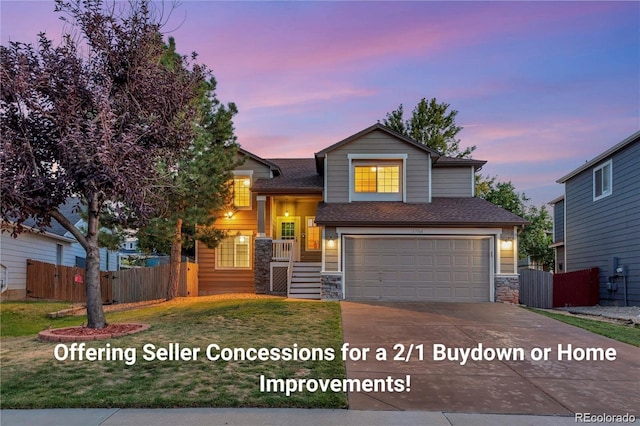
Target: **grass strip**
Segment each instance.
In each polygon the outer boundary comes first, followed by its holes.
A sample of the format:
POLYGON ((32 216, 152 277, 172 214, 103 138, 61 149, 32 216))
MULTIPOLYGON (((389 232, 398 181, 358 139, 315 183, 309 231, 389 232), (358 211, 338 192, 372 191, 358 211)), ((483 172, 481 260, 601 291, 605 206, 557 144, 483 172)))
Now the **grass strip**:
POLYGON ((556 313, 545 310, 530 308, 526 309, 557 320, 592 332, 601 335, 611 338, 618 341, 640 347, 640 328, 636 325, 629 325, 617 324, 609 322, 596 320, 592 320, 565 314, 556 313))

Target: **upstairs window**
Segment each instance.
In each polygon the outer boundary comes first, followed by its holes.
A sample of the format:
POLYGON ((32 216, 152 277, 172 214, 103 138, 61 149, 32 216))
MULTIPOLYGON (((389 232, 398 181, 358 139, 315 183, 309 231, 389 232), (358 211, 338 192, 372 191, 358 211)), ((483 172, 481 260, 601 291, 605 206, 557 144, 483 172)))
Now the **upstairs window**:
POLYGON ((596 201, 600 199, 608 196, 612 194, 612 161, 610 160, 605 163, 597 167, 593 171, 593 200, 596 201))
POLYGON ((355 166, 354 174, 355 190, 356 193, 399 193, 400 189, 400 167, 396 165, 388 165, 375 164, 367 165, 355 166))
POLYGON ((356 201, 405 201, 405 195, 406 161, 409 155, 401 153, 350 153, 347 155, 349 162, 349 202, 356 201))
POLYGON ((251 185, 251 176, 247 175, 235 175, 233 181, 233 200, 235 208, 251 208, 251 193, 250 189, 251 185))

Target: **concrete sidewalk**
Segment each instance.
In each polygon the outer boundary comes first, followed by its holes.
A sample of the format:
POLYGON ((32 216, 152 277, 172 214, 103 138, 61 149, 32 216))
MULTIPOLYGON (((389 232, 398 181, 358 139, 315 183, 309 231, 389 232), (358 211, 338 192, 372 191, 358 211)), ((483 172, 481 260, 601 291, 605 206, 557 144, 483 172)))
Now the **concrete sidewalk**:
POLYGON ((0 425, 5 426, 78 426, 174 426, 235 425, 314 426, 349 426, 353 425, 372 426, 413 426, 417 425, 432 426, 516 426, 520 425, 553 426, 576 425, 574 417, 552 416, 475 414, 414 411, 368 411, 313 409, 205 408, 182 408, 180 409, 53 409, 31 410, 0 410, 0 425))

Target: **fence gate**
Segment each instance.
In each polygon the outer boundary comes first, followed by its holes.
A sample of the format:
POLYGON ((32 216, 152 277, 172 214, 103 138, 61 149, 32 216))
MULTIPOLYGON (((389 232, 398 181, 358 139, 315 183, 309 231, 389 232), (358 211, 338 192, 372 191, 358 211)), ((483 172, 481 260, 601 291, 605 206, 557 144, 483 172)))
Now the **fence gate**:
MULTIPOLYGON (((27 262, 27 273, 26 288, 27 296, 35 298, 65 301, 76 303, 81 303, 86 301, 86 273, 84 268, 57 265, 29 259, 27 262)), ((101 272, 101 298, 103 303, 109 303, 113 301, 111 279, 101 272)))
POLYGON ((598 267, 560 274, 555 274, 553 280, 554 289, 553 298, 553 307, 578 306, 592 306, 599 303, 599 269, 598 267))
POLYGON ((553 293, 554 289, 553 282, 553 274, 549 272, 534 270, 520 270, 520 303, 532 307, 548 309, 553 308, 553 293))

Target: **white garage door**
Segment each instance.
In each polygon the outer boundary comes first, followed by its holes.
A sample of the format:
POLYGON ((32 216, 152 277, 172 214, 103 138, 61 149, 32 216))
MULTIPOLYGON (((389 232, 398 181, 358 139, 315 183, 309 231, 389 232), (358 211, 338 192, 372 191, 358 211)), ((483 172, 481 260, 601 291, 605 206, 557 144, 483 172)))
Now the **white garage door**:
POLYGON ((410 301, 417 300, 466 302, 490 301, 490 240, 486 238, 367 237, 345 237, 345 297, 351 300, 369 300, 410 301))

